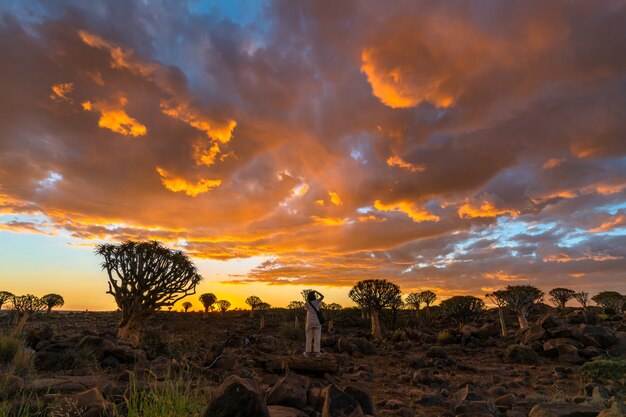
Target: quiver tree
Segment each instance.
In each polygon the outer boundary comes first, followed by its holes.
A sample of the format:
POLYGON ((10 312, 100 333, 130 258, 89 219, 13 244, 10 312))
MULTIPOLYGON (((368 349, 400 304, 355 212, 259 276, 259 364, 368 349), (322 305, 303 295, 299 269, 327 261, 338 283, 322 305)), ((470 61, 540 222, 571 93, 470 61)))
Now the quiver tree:
POLYGON ((215 303, 217 306, 217 307, 222 313, 227 311, 230 308, 231 304, 229 301, 225 300, 219 300, 215 303))
POLYGON ((426 290, 419 293, 419 296, 421 300, 426 306, 426 308, 429 308, 432 303, 437 299, 437 297, 435 293, 429 290, 426 290))
POLYGON ((506 289, 497 291, 498 295, 508 308, 517 314, 519 324, 521 329, 524 329, 528 327, 528 313, 531 307, 542 300, 544 293, 537 288, 531 285, 519 285, 517 286, 507 286, 506 289))
POLYGON ((504 298, 500 293, 504 290, 499 290, 492 293, 484 295, 487 298, 497 306, 498 310, 499 319, 501 327, 501 335, 505 338, 508 334, 504 317, 503 309, 507 304, 504 298))
POLYGON ((454 296, 441 302, 440 305, 444 316, 453 321, 457 326, 461 327, 474 321, 482 314, 485 308, 484 302, 478 298, 473 296, 454 296))
POLYGON ((349 297, 362 308, 366 308, 370 311, 371 317, 372 334, 376 339, 381 340, 382 336, 380 325, 380 313, 383 309, 388 308, 397 303, 398 297, 401 296, 401 291, 399 286, 386 280, 375 279, 377 280, 368 280, 360 281, 350 290, 349 297))
POLYGON ((64 304, 64 300, 62 296, 57 294, 49 294, 42 296, 40 300, 47 308, 47 313, 51 312, 52 308, 57 307, 62 307, 64 304))
POLYGON ((207 315, 209 310, 217 300, 217 297, 212 293, 205 293, 201 295, 200 295, 199 299, 201 302, 204 308, 204 313, 205 317, 207 315))
POLYGON ((396 329, 396 325, 398 313, 398 310, 402 309, 405 305, 404 301, 402 299, 401 293, 399 293, 392 301, 389 305, 389 307, 391 311, 391 329, 392 331, 396 329))
POLYGON ((418 293, 410 293, 406 298, 405 302, 415 313, 417 317, 422 301, 422 300, 418 293))
POLYGON ((596 304, 600 306, 604 309, 605 313, 620 313, 623 311, 624 305, 626 301, 624 297, 619 293, 612 291, 603 291, 596 295, 591 298, 596 304))
POLYGON ((37 311, 42 310, 46 307, 39 297, 29 294, 21 296, 13 296, 11 299, 12 308, 16 311, 15 329, 18 333, 22 331, 26 322, 30 315, 37 311))
POLYGON ((185 313, 187 313, 189 309, 193 306, 191 302, 185 301, 182 305, 183 308, 185 313))
POLYGON ((562 313, 565 309, 566 303, 573 298, 576 292, 570 289, 564 288, 555 288, 549 291, 550 300, 562 313))
POLYGON ((259 327, 260 329, 264 329, 265 325, 265 317, 266 313, 271 307, 272 306, 268 303, 264 302, 260 302, 260 303, 256 305, 256 310, 259 311, 261 317, 260 318, 260 322, 259 327))
POLYGON ((0 309, 1 309, 3 305, 11 300, 13 296, 15 295, 11 293, 6 291, 0 291, 0 309))
POLYGON ((292 301, 288 304, 287 308, 292 311, 294 312, 294 328, 299 328, 299 322, 298 311, 299 311, 303 310, 305 306, 305 302, 301 301, 292 301))
POLYGON ((329 318, 327 324, 327 328, 330 330, 334 330, 334 321, 336 313, 342 309, 341 305, 337 303, 332 303, 325 305, 325 309, 329 312, 329 318))
POLYGON ((182 251, 170 249, 155 241, 147 242, 128 241, 119 245, 111 244, 98 245, 95 252, 105 258, 101 268, 107 272, 109 279, 109 289, 107 293, 113 295, 122 315, 119 325, 118 337, 138 344, 141 334, 141 321, 159 308, 167 307, 169 311, 174 304, 189 295, 195 294, 195 288, 202 278, 198 273, 196 268, 188 256, 182 251))
POLYGON ((587 292, 582 291, 574 294, 573 297, 581 306, 582 307, 584 312, 586 313, 589 300, 589 293, 587 292))
POLYGON ((259 305, 264 302, 257 296, 249 296, 245 301, 245 302, 249 307, 250 305, 250 318, 254 318, 254 314, 255 310, 257 310, 259 305))

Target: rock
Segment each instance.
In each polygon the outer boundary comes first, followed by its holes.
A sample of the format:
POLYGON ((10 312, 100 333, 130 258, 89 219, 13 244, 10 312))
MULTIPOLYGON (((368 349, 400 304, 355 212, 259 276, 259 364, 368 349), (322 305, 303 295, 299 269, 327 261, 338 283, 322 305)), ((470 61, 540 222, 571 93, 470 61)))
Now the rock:
POLYGON ((267 407, 268 409, 270 417, 309 417, 309 415, 304 412, 299 410, 295 408, 281 406, 271 405, 267 407))
POLYGON ((482 393, 472 384, 467 384, 458 394, 460 401, 470 402, 479 401, 483 401, 484 397, 482 393))
POLYGON ((523 364, 536 364, 538 360, 538 357, 535 351, 530 348, 530 347, 522 345, 510 345, 507 349, 505 356, 506 360, 514 363, 523 364))
POLYGON ((52 330, 49 325, 42 325, 44 326, 37 327, 32 329, 27 332, 25 339, 27 345, 34 348, 39 342, 44 341, 49 341, 54 335, 52 330))
POLYGON ((347 337, 340 337, 337 342, 337 351, 340 353, 345 353, 352 354, 355 350, 356 352, 356 345, 351 342, 347 337))
POLYGON ((582 324, 574 328, 573 333, 573 338, 586 346, 592 346, 605 349, 610 347, 619 342, 618 339, 611 330, 603 326, 597 326, 582 324))
POLYGON ((21 377, 13 375, 4 375, 0 374, 0 386, 2 389, 0 392, 0 399, 6 398, 10 398, 19 393, 24 389, 24 381, 21 377))
POLYGON ((289 373, 284 377, 269 391, 267 398, 267 405, 278 405, 300 409, 304 408, 307 403, 307 391, 310 385, 310 380, 303 376, 293 373, 289 373))
POLYGON ((596 417, 600 411, 599 409, 592 407, 575 404, 561 403, 545 403, 535 405, 530 411, 528 417, 596 417))
POLYGON ((433 394, 421 394, 417 400, 416 402, 421 405, 426 406, 442 406, 444 403, 444 399, 441 395, 437 394, 431 395, 433 394))
POLYGON ((316 410, 321 412, 324 402, 324 396, 325 392, 320 388, 316 387, 313 387, 308 390, 307 395, 307 405, 312 407, 316 410))
POLYGON ((564 328, 566 325, 564 321, 558 317, 551 313, 547 313, 538 320, 537 323, 540 326, 545 330, 552 329, 564 328))
POLYGON ((506 394, 502 396, 497 398, 494 402, 494 404, 498 406, 502 406, 507 408, 511 408, 515 405, 516 399, 515 395, 513 394, 506 394))
POLYGON ((597 415, 597 417, 622 417, 626 416, 626 406, 623 404, 619 402, 614 402, 610 408, 611 409, 608 409, 604 410, 597 415))
POLYGON ((529 345, 533 343, 533 342, 537 342, 542 340, 546 338, 547 332, 540 325, 534 324, 527 328, 522 331, 522 339, 525 345, 529 345))
POLYGON ((448 358, 448 354, 441 347, 435 346, 431 346, 427 351, 424 356, 428 358, 447 359, 448 358))
POLYGON ((349 385, 344 388, 344 393, 348 395, 354 399, 358 402, 362 409, 364 414, 372 415, 376 415, 376 411, 372 397, 370 392, 363 388, 352 385, 349 385))
POLYGON ((85 391, 85 386, 70 379, 52 378, 40 378, 32 381, 26 385, 25 390, 32 391, 38 394, 75 393, 85 391))
POLYGON ((364 417, 364 414, 360 405, 357 401, 342 391, 332 383, 325 391, 325 399, 321 417, 364 417))
POLYGON ((261 397, 254 381, 248 379, 244 379, 234 375, 231 375, 214 391, 211 397, 212 399, 203 416, 206 417, 270 417, 269 412, 261 397))
POLYGON ((591 396, 593 399, 601 402, 607 399, 611 396, 609 392, 604 386, 598 385, 593 388, 591 396))
POLYGON ((289 357, 278 357, 276 356, 270 357, 266 360, 265 365, 266 370, 273 373, 281 373, 285 370, 291 370, 299 373, 315 375, 334 374, 338 372, 339 368, 338 364, 334 356, 330 354, 323 354, 319 357, 306 357, 302 355, 297 355, 289 357))
POLYGON ((63 396, 59 401, 55 402, 55 415, 62 415, 68 417, 83 417, 112 415, 113 405, 105 399, 99 388, 95 387, 86 391, 71 395, 63 396))

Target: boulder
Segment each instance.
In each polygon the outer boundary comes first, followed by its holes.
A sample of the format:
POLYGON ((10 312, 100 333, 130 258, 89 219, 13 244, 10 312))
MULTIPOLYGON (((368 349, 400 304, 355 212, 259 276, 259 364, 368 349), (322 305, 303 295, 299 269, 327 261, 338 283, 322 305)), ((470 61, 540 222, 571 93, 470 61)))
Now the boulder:
POLYGON ((309 417, 309 415, 302 411, 295 408, 281 406, 271 405, 267 407, 268 409, 270 417, 309 417))
POLYGON ((594 407, 575 404, 563 403, 545 403, 535 405, 530 411, 527 417, 596 417, 600 411, 600 410, 594 407))
POLYGON ((536 364, 538 359, 537 353, 534 350, 527 346, 521 345, 510 345, 507 349, 505 356, 505 358, 507 361, 519 364, 536 364))
POLYGON ((619 402, 614 402, 610 408, 605 410, 604 410, 597 415, 597 417, 622 417, 626 416, 626 406, 623 404, 619 402))
POLYGON ((374 403, 370 392, 366 389, 353 385, 349 385, 344 388, 344 393, 348 395, 357 401, 363 410, 364 414, 371 415, 376 415, 376 411, 374 403))
POLYGON ((533 343, 533 342, 537 342, 543 340, 547 337, 547 332, 541 326, 537 324, 533 324, 527 328, 522 331, 522 339, 524 344, 529 345, 533 343))
POLYGON ((262 398, 254 381, 241 378, 235 375, 231 375, 213 392, 211 401, 203 415, 205 417, 270 417, 269 412, 262 398))
POLYGON ((78 417, 105 416, 112 415, 113 408, 113 404, 106 400, 98 387, 93 388, 76 394, 63 396, 58 400, 54 402, 54 415, 62 415, 68 417, 78 417))
POLYGON ((546 330, 553 329, 564 328, 567 326, 563 320, 551 313, 547 313, 538 320, 537 323, 539 326, 546 330))
POLYGON ((359 403, 353 398, 342 391, 333 384, 325 389, 325 399, 321 417, 364 417, 363 411, 359 403))
POLYGON ((619 342, 618 339, 611 330, 603 326, 597 326, 582 324, 573 329, 573 338, 585 346, 592 346, 605 349, 610 347, 619 342))
POLYGON ((276 356, 266 359, 265 366, 266 370, 273 373, 281 373, 285 370, 291 370, 299 373, 315 375, 334 374, 338 372, 339 368, 338 364, 334 356, 330 354, 323 354, 319 357, 306 357, 302 355, 297 355, 289 357, 280 357, 276 356))
POLYGON ((305 407, 307 403, 307 391, 310 385, 310 380, 306 377, 293 373, 289 373, 276 384, 272 387, 267 396, 267 405, 277 405, 301 409, 305 407))

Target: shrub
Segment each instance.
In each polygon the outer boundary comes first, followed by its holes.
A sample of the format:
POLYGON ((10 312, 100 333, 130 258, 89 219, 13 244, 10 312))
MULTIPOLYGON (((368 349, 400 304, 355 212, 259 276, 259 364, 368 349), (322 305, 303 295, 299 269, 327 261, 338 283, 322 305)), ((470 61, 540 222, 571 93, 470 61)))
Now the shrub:
POLYGON ((282 322, 279 326, 278 332, 281 337, 288 340, 297 341, 301 341, 305 339, 305 334, 304 329, 300 328, 295 328, 292 322, 282 322))
POLYGON ((29 350, 25 348, 24 341, 15 335, 0 335, 0 364, 6 365, 12 374, 20 376, 26 376, 34 370, 34 356, 29 350))
POLYGON ((437 342, 441 344, 452 344, 456 342, 456 337, 452 332, 448 330, 440 331, 437 335, 437 342))
POLYGON ((0 335, 0 363, 9 364, 13 359, 21 348, 22 344, 21 340, 15 336, 11 335, 0 335))
POLYGON ((513 362, 519 364, 536 364, 538 360, 538 356, 536 352, 528 346, 520 345, 510 345, 507 349, 505 357, 508 361, 513 362))
POLYGON ((596 360, 598 361, 587 362, 579 368, 579 375, 583 381, 596 381, 604 384, 609 380, 617 381, 626 377, 626 360, 596 360))

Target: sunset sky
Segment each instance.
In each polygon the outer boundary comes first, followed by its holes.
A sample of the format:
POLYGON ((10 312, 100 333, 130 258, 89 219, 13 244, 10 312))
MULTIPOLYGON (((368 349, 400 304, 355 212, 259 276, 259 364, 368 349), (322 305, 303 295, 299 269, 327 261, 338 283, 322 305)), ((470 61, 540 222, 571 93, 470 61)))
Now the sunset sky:
POLYGON ((203 1, 134 0, 82 1, 4 0, 0 2, 0 290, 41 295, 54 291, 66 297, 65 309, 107 310, 115 307, 93 246, 103 242, 154 239, 190 253, 204 278, 197 293, 212 292, 240 307, 252 293, 275 306, 284 306, 304 288, 318 288, 330 301, 349 306, 348 289, 359 279, 384 278, 399 284, 405 293, 430 289, 443 298, 453 295, 479 295, 510 284, 533 284, 546 291, 560 285, 594 294, 603 290, 626 291, 626 0, 395 1, 351 0, 203 1))

